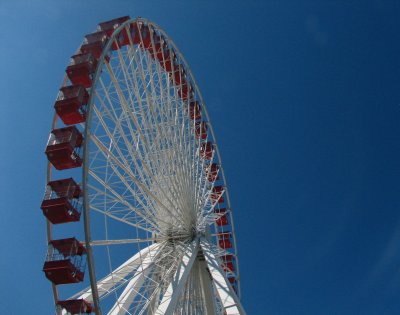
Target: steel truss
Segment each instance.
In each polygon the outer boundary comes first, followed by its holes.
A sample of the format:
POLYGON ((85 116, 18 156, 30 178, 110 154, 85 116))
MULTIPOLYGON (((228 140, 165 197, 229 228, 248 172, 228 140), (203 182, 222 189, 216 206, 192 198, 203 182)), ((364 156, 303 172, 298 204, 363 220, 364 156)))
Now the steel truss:
MULTIPOLYGON (((205 314, 209 315, 246 314, 240 303, 240 277, 232 212, 226 180, 212 126, 199 90, 187 63, 171 39, 155 24, 144 19, 124 21, 113 33, 103 49, 93 80, 85 123, 80 128, 84 137, 82 182, 85 232, 84 236, 87 253, 90 284, 80 288, 70 299, 92 302, 95 314, 205 314), (119 47, 120 33, 128 37, 128 44, 119 47), (132 25, 138 25, 139 40, 132 37, 132 25), (183 96, 184 83, 191 88, 188 98, 183 96), (145 47, 145 36, 150 36, 150 47, 145 47), (210 177, 211 169, 217 167, 215 176, 210 177), (171 70, 165 66, 170 61, 171 70), (158 50, 157 59, 154 52, 158 50)), ((54 296, 58 301, 59 289, 53 285, 54 296)), ((48 234, 51 239, 51 225, 48 234)))

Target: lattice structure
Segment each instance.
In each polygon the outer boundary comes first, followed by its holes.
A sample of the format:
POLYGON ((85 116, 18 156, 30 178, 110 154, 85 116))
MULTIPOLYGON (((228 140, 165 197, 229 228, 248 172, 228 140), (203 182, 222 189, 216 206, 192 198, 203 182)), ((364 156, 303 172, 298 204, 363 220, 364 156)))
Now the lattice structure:
POLYGON ((41 208, 48 221, 49 251, 43 270, 52 283, 57 313, 62 314, 219 314, 245 314, 240 302, 240 277, 232 213, 227 186, 213 130, 201 95, 188 65, 170 38, 156 25, 148 20, 123 17, 101 23, 94 33, 86 35, 78 50, 74 53, 66 70, 66 76, 54 106, 56 112, 46 151, 49 162, 45 196, 41 208), (88 276, 84 276, 84 261, 87 254, 88 276), (54 233, 62 234, 66 237, 54 240, 54 233), (77 292, 68 298, 67 292, 77 292))

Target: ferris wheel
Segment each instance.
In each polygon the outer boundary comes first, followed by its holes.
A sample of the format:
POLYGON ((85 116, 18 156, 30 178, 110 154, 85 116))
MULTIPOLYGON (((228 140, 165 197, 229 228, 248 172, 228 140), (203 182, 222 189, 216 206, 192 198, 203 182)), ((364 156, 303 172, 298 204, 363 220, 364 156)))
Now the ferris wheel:
POLYGON ((155 24, 143 18, 132 19, 127 16, 98 24, 96 32, 87 35, 66 68, 66 74, 55 103, 55 116, 45 152, 48 158, 47 183, 41 208, 47 220, 48 249, 43 271, 51 283, 57 314, 246 314, 240 302, 240 276, 233 218, 228 190, 215 137, 202 97, 189 67, 182 55, 167 34, 155 24))

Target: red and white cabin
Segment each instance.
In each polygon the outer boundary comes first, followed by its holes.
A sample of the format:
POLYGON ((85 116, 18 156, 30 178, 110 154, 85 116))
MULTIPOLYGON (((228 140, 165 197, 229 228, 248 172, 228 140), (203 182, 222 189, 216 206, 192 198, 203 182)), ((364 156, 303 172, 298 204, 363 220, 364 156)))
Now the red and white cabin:
POLYGON ((100 58, 103 51, 103 49, 107 42, 109 37, 107 36, 106 32, 102 31, 98 31, 90 34, 87 34, 85 37, 86 43, 83 44, 80 49, 83 54, 91 53, 97 61, 100 58))
POLYGON ((43 270, 47 278, 56 285, 63 284, 75 283, 83 281, 84 277, 84 266, 86 251, 85 247, 78 241, 74 238, 68 238, 66 239, 51 240, 49 243, 48 255, 43 267, 43 270))
POLYGON ((190 119, 195 120, 200 120, 201 118, 201 108, 200 104, 196 101, 192 101, 189 105, 189 115, 190 119))
POLYGON ((90 53, 82 53, 72 56, 72 60, 71 64, 67 67, 66 71, 67 75, 71 82, 75 85, 82 85, 86 88, 92 87, 92 82, 95 70, 96 70, 97 62, 96 58, 90 53))
POLYGON ((208 160, 210 160, 212 159, 213 151, 213 144, 210 142, 202 142, 200 148, 200 154, 201 158, 208 160))
POLYGON ((81 190, 79 185, 71 178, 49 181, 46 187, 46 189, 44 200, 42 201, 41 208, 46 217, 51 223, 56 224, 79 221, 81 214, 79 200, 81 196, 81 190))
POLYGON ((207 177, 209 182, 214 182, 214 181, 219 179, 219 168, 218 164, 214 163, 213 163, 208 167, 210 168, 206 167, 208 168, 208 172, 207 177))
POLYGON ((223 195, 224 191, 224 187, 222 186, 214 186, 211 192, 210 197, 213 203, 217 202, 219 203, 223 203, 224 201, 223 195))
POLYGON ((203 140, 207 138, 207 134, 208 128, 207 123, 204 121, 196 121, 195 124, 195 135, 197 139, 203 139, 203 140))
POLYGON ((82 159, 79 153, 83 140, 83 136, 75 126, 70 126, 64 128, 56 129, 52 130, 50 134, 47 146, 45 152, 50 163, 58 170, 68 169, 82 166, 82 159))
POLYGON ((57 114, 66 125, 71 125, 81 123, 86 120, 87 104, 89 99, 89 95, 85 88, 81 85, 73 85, 69 86, 61 87, 59 95, 55 103, 54 107, 57 113, 57 114))
POLYGON ((99 23, 98 28, 100 30, 106 32, 107 36, 109 36, 110 37, 115 30, 116 29, 125 22, 131 18, 128 16, 125 16, 99 23))
POLYGON ((229 232, 225 232, 217 234, 219 247, 220 247, 223 249, 227 249, 232 247, 232 244, 230 239, 231 237, 231 233, 229 232))
POLYGON ((71 314, 75 315, 76 314, 88 314, 92 313, 93 309, 91 303, 83 299, 78 299, 74 300, 67 300, 59 301, 56 303, 56 307, 57 311, 61 313, 64 310, 71 314))

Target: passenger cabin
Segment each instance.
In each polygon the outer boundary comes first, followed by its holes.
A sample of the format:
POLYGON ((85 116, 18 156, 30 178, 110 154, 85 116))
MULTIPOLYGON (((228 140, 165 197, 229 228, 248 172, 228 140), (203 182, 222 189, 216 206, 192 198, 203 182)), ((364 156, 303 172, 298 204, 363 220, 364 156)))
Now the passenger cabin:
POLYGON ((193 88, 191 84, 186 82, 183 82, 181 86, 179 86, 178 90, 178 94, 180 98, 184 101, 190 100, 194 98, 193 88))
POLYGON ((232 244, 230 240, 231 234, 230 232, 225 232, 217 234, 219 247, 220 247, 223 249, 227 249, 232 247, 232 244))
POLYGON ((226 213, 226 208, 221 208, 219 209, 215 208, 214 211, 215 214, 220 215, 216 220, 216 224, 219 226, 224 226, 228 224, 229 223, 227 214, 226 213))
POLYGON ((228 277, 228 280, 232 286, 233 285, 236 284, 236 278, 234 277, 228 277))
POLYGON ((114 30, 118 28, 120 26, 125 22, 129 20, 131 18, 128 16, 125 16, 99 23, 98 28, 100 30, 106 32, 106 33, 109 38, 113 34, 114 30))
POLYGON ((190 119, 195 120, 200 120, 201 118, 201 109, 200 104, 196 101, 194 101, 189 104, 189 115, 190 119))
POLYGON ((72 59, 71 64, 67 67, 66 72, 71 82, 75 85, 82 85, 86 88, 91 87, 93 78, 97 65, 97 61, 94 56, 90 53, 81 53, 71 57, 72 59))
POLYGON ((227 263, 223 263, 222 266, 225 272, 234 272, 234 267, 233 262, 225 262, 227 263))
MULTIPOLYGON (((124 29, 119 32, 114 39, 112 44, 111 46, 112 50, 117 50, 124 46, 129 45, 130 43, 129 34, 130 36, 131 28, 130 30, 131 26, 129 23, 128 25, 126 25, 124 29)), ((132 37, 131 35, 131 39, 134 40, 135 37, 132 37)))
POLYGON ((227 212, 226 208, 218 208, 220 209, 215 208, 214 211, 214 213, 219 214, 225 214, 227 212))
POLYGON ((86 119, 87 106, 89 95, 86 90, 82 85, 72 85, 70 86, 66 86, 61 88, 56 102, 55 103, 54 107, 58 115, 64 123, 64 124, 68 125, 77 124, 85 121, 86 119))
POLYGON ((141 48, 145 49, 149 49, 151 46, 151 35, 149 26, 143 23, 140 23, 138 26, 140 31, 139 34, 139 44, 141 48))
MULTIPOLYGON (((129 16, 126 16, 118 18, 112 20, 100 23, 99 24, 98 29, 105 32, 109 38, 110 37, 111 37, 115 30, 119 27, 125 22, 129 20, 130 18, 129 16)), ((133 25, 129 24, 125 26, 125 27, 115 38, 113 42, 111 47, 113 50, 117 50, 121 47, 130 44, 128 32, 131 32, 132 26, 133 25)), ((131 36, 131 37, 133 41, 134 36, 131 36)))
POLYGON ((197 139, 206 139, 207 137, 207 129, 208 131, 207 123, 204 121, 197 121, 199 122, 195 122, 195 135, 197 139))
POLYGON ((82 134, 78 130, 75 126, 66 127, 52 130, 50 134, 49 138, 45 152, 50 163, 58 170, 68 169, 82 166, 82 159, 79 153, 83 140, 82 134))
POLYGON ((84 275, 86 248, 75 238, 68 238, 66 239, 51 240, 49 243, 49 247, 47 257, 43 267, 43 270, 47 278, 56 285, 62 284, 77 283, 83 281, 84 275))
POLYGON ((164 70, 168 72, 172 72, 172 64, 174 64, 177 60, 176 54, 173 51, 171 52, 167 44, 164 45, 164 46, 161 54, 157 56, 161 66, 164 70))
POLYGON ((154 34, 153 38, 155 49, 155 53, 152 52, 151 54, 154 59, 158 58, 157 59, 158 61, 162 61, 164 59, 169 58, 169 51, 167 43, 166 43, 164 38, 162 35, 154 34))
POLYGON ((224 187, 222 186, 214 186, 212 189, 210 196, 211 200, 214 202, 222 203, 224 202, 224 198, 222 196, 224 192, 224 187))
POLYGON ((150 36, 150 45, 146 48, 149 52, 152 58, 155 59, 156 55, 160 53, 161 53, 162 45, 162 43, 163 41, 161 36, 157 34, 153 31, 152 42, 150 36))
POLYGON ((219 226, 223 226, 228 225, 228 218, 226 214, 223 215, 216 220, 216 224, 219 226))
POLYGON ((206 143, 201 143, 200 148, 200 154, 201 158, 208 160, 211 160, 213 155, 213 144, 210 142, 204 142, 206 143))
POLYGON ((171 81, 177 86, 181 84, 182 82, 182 84, 186 83, 186 72, 183 65, 179 64, 175 65, 174 64, 173 75, 171 72, 170 77, 171 81))
POLYGON ((67 178, 48 182, 45 193, 44 200, 42 201, 41 208, 46 217, 51 223, 56 224, 79 221, 80 219, 81 212, 79 200, 81 196, 81 190, 79 185, 71 178, 67 178))
MULTIPOLYGON (((116 37, 112 44, 112 48, 113 50, 117 50, 117 49, 127 45, 130 45, 130 37, 133 42, 132 44, 135 44, 135 34, 132 34, 132 25, 127 25, 116 37)), ((138 40, 136 37, 136 41, 138 40)))
POLYGON ((108 37, 105 31, 99 31, 86 35, 85 38, 86 43, 82 45, 80 49, 83 54, 91 53, 98 61, 108 40, 108 37))
POLYGON ((219 168, 218 164, 214 163, 212 163, 209 167, 209 169, 207 166, 208 171, 207 176, 209 182, 214 182, 214 181, 219 179, 219 168))
MULTIPOLYGON (((143 24, 141 22, 137 23, 138 22, 134 22, 130 24, 129 29, 130 37, 133 45, 141 43, 140 42, 139 29, 139 25, 143 24)), ((125 34, 120 34, 119 42, 124 43, 126 42, 125 34)), ((129 39, 128 37, 128 42, 125 44, 130 44, 129 39)))
POLYGON ((93 308, 91 304, 87 301, 83 299, 78 299, 74 300, 68 300, 58 301, 56 305, 57 314, 62 314, 63 310, 64 311, 68 312, 68 314, 89 314, 93 312, 93 308))
POLYGON ((221 258, 223 262, 232 262, 234 258, 234 255, 232 254, 226 254, 220 257, 221 258))

